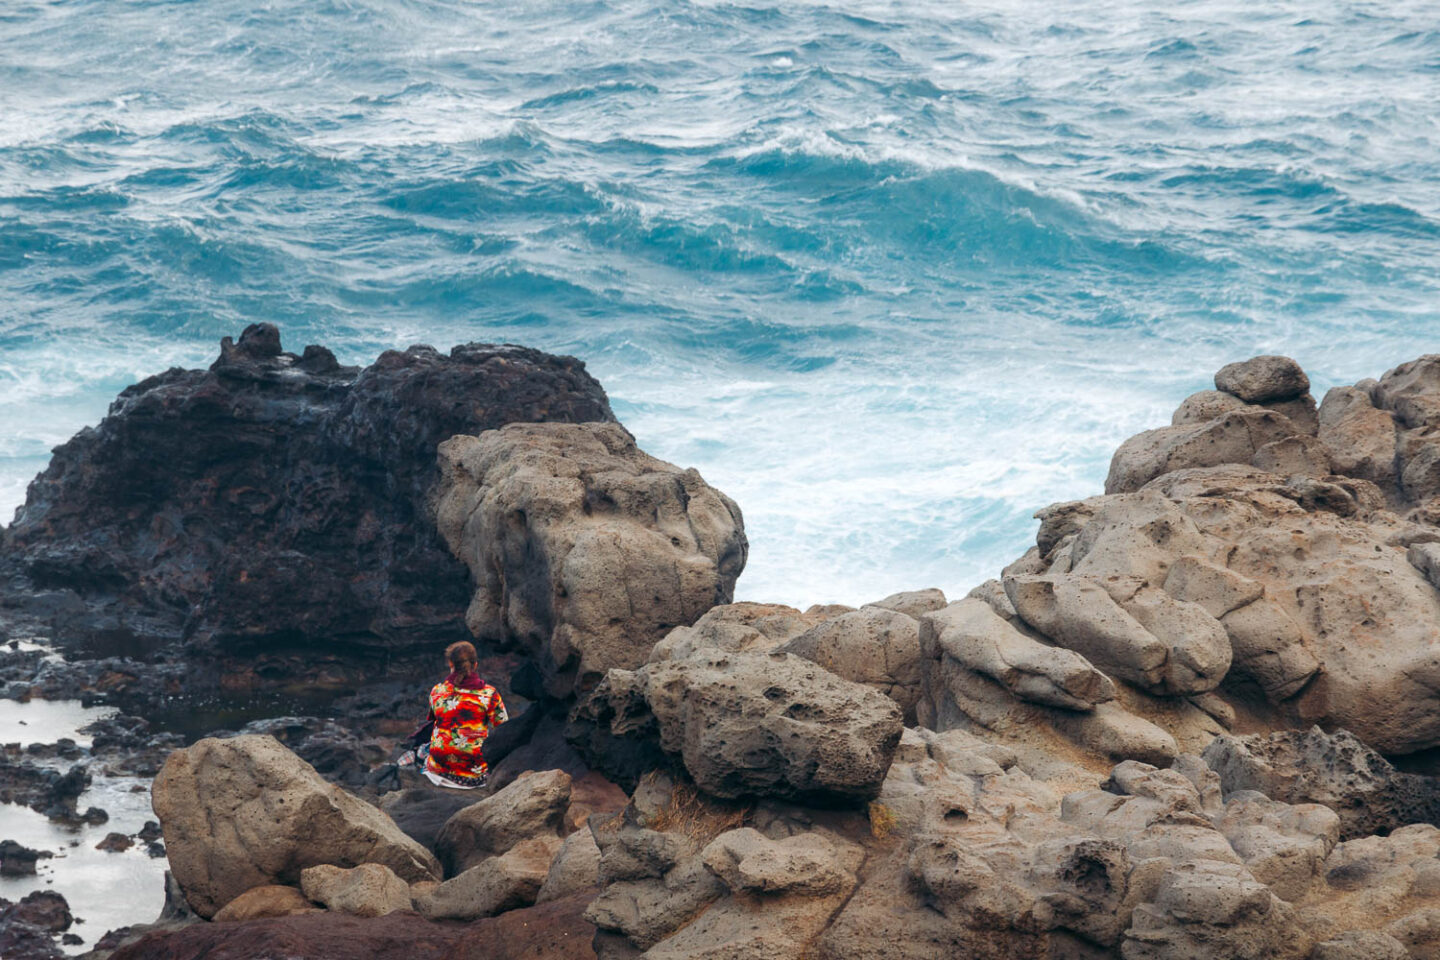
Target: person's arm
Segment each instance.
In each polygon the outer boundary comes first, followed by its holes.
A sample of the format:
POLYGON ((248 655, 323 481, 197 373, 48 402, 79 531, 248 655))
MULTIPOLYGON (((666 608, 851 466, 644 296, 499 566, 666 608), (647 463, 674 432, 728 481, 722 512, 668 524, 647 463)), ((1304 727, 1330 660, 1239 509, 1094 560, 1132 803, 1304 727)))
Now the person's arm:
POLYGON ((427 713, 426 720, 410 735, 409 742, 412 747, 417 747, 424 743, 428 743, 431 738, 435 716, 433 707, 427 713))
POLYGON ((497 725, 502 724, 508 721, 508 713, 501 697, 497 689, 492 701, 488 725, 492 728, 497 725))

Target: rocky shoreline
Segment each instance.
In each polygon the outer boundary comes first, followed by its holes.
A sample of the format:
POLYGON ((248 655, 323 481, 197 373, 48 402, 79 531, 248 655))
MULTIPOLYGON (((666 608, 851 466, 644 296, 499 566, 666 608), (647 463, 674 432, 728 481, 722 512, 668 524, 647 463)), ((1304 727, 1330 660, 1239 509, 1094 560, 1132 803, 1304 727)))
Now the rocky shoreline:
MULTIPOLYGON (((853 607, 731 603, 747 549, 740 508, 698 475, 639 451, 580 362, 507 345, 390 351, 365 370, 342 367, 320 346, 285 354, 275 328, 258 325, 229 341, 209 371, 170 371, 124 391, 103 423, 62 446, 2 539, 0 617, 0 666, 3 697, 107 702, 122 712, 93 726, 91 746, 7 747, 0 800, 74 819, 86 776, 149 776, 171 878, 161 919, 100 938, 89 957, 221 957, 305 951, 308 956, 697 958, 1281 958, 1333 960, 1440 956, 1440 783, 1433 775, 1440 714, 1440 356, 1427 356, 1314 402, 1304 370, 1281 356, 1231 363, 1162 425, 1117 449, 1103 495, 1043 508, 1035 547, 962 599, 924 588, 853 607), (480 794, 438 790, 385 764, 414 719, 445 643, 474 637, 515 718, 491 738, 492 784, 480 794)), ((60 920, 31 904, 2 906, 0 940, 15 958, 59 956, 60 920)))

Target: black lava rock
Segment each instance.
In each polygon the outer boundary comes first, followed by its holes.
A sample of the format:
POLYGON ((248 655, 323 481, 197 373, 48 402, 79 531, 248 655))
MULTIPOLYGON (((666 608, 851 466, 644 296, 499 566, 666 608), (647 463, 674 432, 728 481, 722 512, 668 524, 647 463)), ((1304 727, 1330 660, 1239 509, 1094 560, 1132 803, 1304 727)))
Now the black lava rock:
MULTIPOLYGON (((72 654, 178 662, 179 647, 189 654, 186 690, 205 680, 228 691, 303 681, 335 690, 375 681, 398 654, 435 652, 446 643, 467 637, 462 620, 469 598, 468 571, 450 555, 432 524, 426 498, 438 476, 436 446, 455 434, 475 434, 513 422, 614 421, 605 393, 578 360, 511 345, 466 344, 443 354, 426 345, 384 353, 366 369, 340 365, 324 347, 310 346, 300 355, 284 352, 277 328, 261 323, 222 343, 220 358, 207 370, 170 369, 121 391, 104 420, 57 448, 49 467, 33 481, 0 552, 0 621, 46 623, 72 654)), ((87 697, 149 684, 147 677, 99 677, 87 697)))

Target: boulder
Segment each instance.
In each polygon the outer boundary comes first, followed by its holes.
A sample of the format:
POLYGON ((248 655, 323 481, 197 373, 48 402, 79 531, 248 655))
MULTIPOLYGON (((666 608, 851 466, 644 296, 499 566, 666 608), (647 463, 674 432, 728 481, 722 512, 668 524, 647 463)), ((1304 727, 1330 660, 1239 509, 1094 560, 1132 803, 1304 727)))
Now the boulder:
POLYGON ((844 680, 805 660, 779 652, 770 654, 714 654, 650 664, 643 669, 644 696, 655 719, 661 749, 679 757, 697 784, 713 796, 727 798, 754 795, 816 801, 872 798, 885 775, 903 728, 900 709, 895 702, 866 686, 844 680))
POLYGON ((1316 944, 1309 960, 1410 960, 1411 955, 1404 945, 1387 934, 1379 931, 1348 931, 1335 938, 1316 944))
POLYGON ((411 909, 411 887, 387 867, 377 863, 365 863, 353 868, 342 868, 327 864, 310 867, 301 872, 301 888, 305 896, 331 910, 361 917, 379 917, 396 911, 411 909))
POLYGON ((1316 878, 1323 873, 1324 861, 1339 840, 1340 821, 1334 810, 1319 804, 1289 804, 1272 800, 1254 791, 1237 791, 1228 797, 1221 813, 1213 818, 1216 826, 1256 878, 1282 899, 1292 903, 1299 902, 1310 890, 1316 878))
POLYGON ((227 922, 287 916, 320 912, 320 908, 299 890, 291 886, 277 885, 266 885, 249 889, 223 906, 211 919, 216 922, 227 922))
POLYGON ((1321 804, 1338 813, 1340 835, 1346 839, 1378 833, 1387 833, 1408 824, 1440 820, 1440 779, 1401 771, 1344 729, 1329 735, 1317 727, 1304 731, 1281 731, 1268 735, 1218 736, 1204 752, 1205 762, 1219 774, 1225 792, 1253 791, 1288 804, 1321 804))
POLYGON ((1097 704, 1114 698, 1114 684, 1083 657, 1071 650, 1043 645, 1020 632, 981 601, 968 598, 928 614, 922 620, 921 632, 928 660, 948 655, 961 666, 992 678, 1021 700, 1079 711, 1092 711, 1097 704))
POLYGON ((1376 408, 1367 393, 1354 387, 1336 387, 1327 392, 1319 410, 1319 439, 1324 442, 1329 453, 1333 470, 1338 474, 1369 480, 1393 496, 1398 495, 1396 468, 1396 422, 1391 412, 1376 408))
POLYGON ((54 857, 53 852, 32 849, 12 840, 0 841, 0 877, 36 876, 36 864, 39 859, 54 857))
POLYGON ((692 625, 674 629, 652 649, 648 661, 653 662, 675 659, 685 659, 699 653, 769 653, 829 619, 850 611, 849 607, 839 610, 813 607, 803 612, 787 605, 749 602, 740 602, 713 607, 692 625))
POLYGON ((471 632, 482 641, 504 645, 518 643, 535 657, 550 695, 562 697, 590 687, 611 668, 634 669, 644 663, 655 643, 677 626, 692 624, 714 605, 729 603, 748 551, 739 508, 692 469, 686 471, 642 453, 624 427, 611 423, 515 425, 478 436, 455 436, 439 445, 440 481, 436 495, 437 525, 451 551, 470 568, 476 587, 465 617, 471 632))
POLYGON ((818 833, 804 833, 773 841, 749 826, 723 833, 704 848, 701 855, 706 866, 735 893, 771 894, 788 893, 822 896, 853 888, 855 870, 864 854, 852 844, 837 841, 818 833))
POLYGON ((1005 577, 1005 589, 1020 618, 1035 630, 1078 653, 1101 670, 1151 692, 1169 695, 1199 694, 1216 688, 1231 666, 1232 650, 1223 626, 1206 612, 1202 605, 1177 600, 1160 589, 1146 587, 1139 578, 1102 578, 1072 573, 1005 577))
POLYGON ((1192 425, 1164 427, 1144 432, 1124 442, 1113 456, 1105 487, 1106 494, 1135 492, 1155 478, 1177 470, 1232 464, 1250 464, 1259 450, 1269 444, 1304 432, 1292 420, 1271 410, 1252 407, 1226 414, 1217 419, 1192 425))
POLYGON ((920 624, 913 616, 876 606, 845 613, 821 623, 776 649, 781 653, 792 654, 818 664, 842 679, 866 685, 893 699, 911 720, 920 694, 920 624))
MULTIPOLYGON (((15 904, 0 897, 0 955, 9 960, 57 960, 64 956, 54 940, 70 929, 75 920, 64 897, 53 891, 32 891, 15 904)), ((78 943, 70 934, 65 934, 62 943, 78 943)))
POLYGON ((436 841, 436 849, 448 875, 455 876, 492 857, 505 853, 520 842, 540 836, 559 838, 565 812, 571 798, 571 776, 560 770, 524 773, 502 790, 455 813, 442 829, 436 841))
POLYGON ((245 891, 257 886, 298 883, 304 868, 320 864, 355 867, 363 863, 381 863, 407 882, 439 878, 440 866, 432 854, 402 832, 383 812, 325 781, 309 766, 269 736, 248 735, 222 740, 208 738, 170 755, 152 787, 152 805, 161 825, 172 872, 196 914, 206 918, 245 891))
POLYGON ((1440 355, 1430 354, 1400 365, 1384 374, 1378 382, 1372 381, 1368 392, 1375 406, 1392 412, 1401 425, 1408 430, 1420 429, 1440 422, 1440 355))
POLYGON ((556 835, 542 835, 518 842, 501 855, 489 857, 462 872, 415 900, 415 908, 428 919, 474 920, 533 904, 547 877, 552 861, 564 842, 556 835))
MULTIPOLYGON (((1316 723, 1348 729, 1383 753, 1408 753, 1440 743, 1440 688, 1428 678, 1440 672, 1440 592, 1407 557, 1407 547, 1422 569, 1429 541, 1438 537, 1427 521, 1403 520, 1384 508, 1384 499, 1369 481, 1339 477, 1281 477, 1241 463, 1168 472, 1140 491, 1057 506, 1043 516, 1040 534, 1051 545, 1008 567, 1003 577, 1006 604, 985 593, 986 602, 1005 620, 1008 606, 1031 639, 1071 649, 1112 679, 1158 700, 1214 694, 1208 712, 1218 716, 1260 709, 1257 721, 1277 727, 1316 723)), ((1146 719, 1173 722, 1141 710, 1146 719)))
POLYGON ((1306 394, 1310 386, 1308 377, 1294 360, 1283 356, 1263 355, 1245 361, 1228 364, 1215 374, 1216 389, 1233 395, 1250 404, 1290 400, 1306 394))
POLYGON ((1127 960, 1305 960, 1313 943, 1296 921, 1293 910, 1241 865, 1202 858, 1166 869, 1152 901, 1136 906, 1120 953, 1127 960))
POLYGON ((535 902, 540 903, 562 898, 595 888, 599 885, 600 861, 600 851, 589 828, 577 830, 568 835, 551 863, 546 876, 537 894, 535 902))
POLYGON ((1297 435, 1270 442, 1258 448, 1250 462, 1259 469, 1286 477, 1299 476, 1322 478, 1332 474, 1332 463, 1330 453, 1324 442, 1312 436, 1297 435))
POLYGON ((1208 390, 1192 394, 1183 401, 1172 416, 1171 426, 1182 426, 1205 423, 1223 416, 1229 412, 1246 409, 1248 403, 1233 394, 1217 390, 1208 390))
POLYGON ((11 594, 22 607, 33 598, 41 619, 60 617, 54 636, 78 647, 121 634, 141 653, 184 637, 187 649, 202 653, 187 690, 214 685, 222 674, 231 685, 300 681, 349 689, 415 649, 436 650, 455 636, 469 592, 465 577, 436 531, 427 499, 436 480, 435 445, 456 434, 474 435, 513 422, 614 422, 605 393, 580 361, 514 346, 467 343, 443 354, 428 346, 385 352, 366 369, 340 365, 324 347, 308 346, 301 355, 283 351, 276 327, 257 323, 221 345, 221 355, 208 370, 172 369, 122 390, 99 425, 86 428, 58 447, 7 531, 4 577, 19 576, 31 586, 11 594), (64 611, 44 609, 57 589, 74 600, 64 611))

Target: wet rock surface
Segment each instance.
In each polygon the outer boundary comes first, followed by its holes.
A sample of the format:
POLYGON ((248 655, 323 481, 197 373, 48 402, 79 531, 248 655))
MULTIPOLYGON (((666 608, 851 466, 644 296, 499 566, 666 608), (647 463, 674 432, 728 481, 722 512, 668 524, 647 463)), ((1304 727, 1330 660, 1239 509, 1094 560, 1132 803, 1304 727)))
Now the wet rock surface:
POLYGON ((64 897, 57 893, 46 891, 37 891, 26 895, 14 903, 0 897, 0 955, 9 960, 50 960, 64 956, 57 942, 64 933, 71 928, 74 918, 64 897))
POLYGON ((0 876, 16 877, 36 874, 36 864, 38 860, 54 857, 53 851, 31 849, 13 840, 0 841, 0 876))

